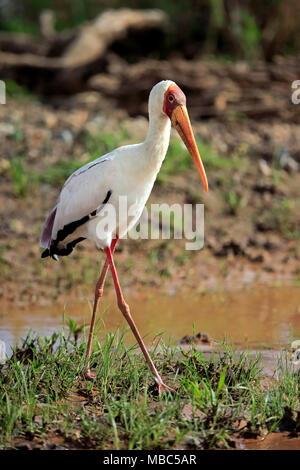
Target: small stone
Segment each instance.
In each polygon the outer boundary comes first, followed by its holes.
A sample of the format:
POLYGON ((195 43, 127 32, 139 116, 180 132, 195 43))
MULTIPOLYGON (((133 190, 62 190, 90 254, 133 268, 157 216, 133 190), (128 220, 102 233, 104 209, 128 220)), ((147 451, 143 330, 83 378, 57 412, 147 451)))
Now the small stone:
POLYGON ((71 146, 72 145, 74 140, 73 135, 70 130, 65 129, 59 134, 58 134, 56 138, 61 140, 71 146))
POLYGON ((6 136, 12 136, 15 132, 15 127, 11 124, 5 123, 1 123, 0 126, 0 134, 6 136))
POLYGON ((291 347, 292 351, 295 351, 300 348, 300 340, 295 340, 291 343, 291 347))
POLYGON ((6 359, 6 345, 4 341, 0 340, 0 364, 1 364, 5 363, 6 359))
POLYGON ((261 159, 259 161, 259 167, 263 175, 269 177, 267 176, 271 176, 272 172, 271 168, 270 167, 266 161, 267 160, 261 159))
POLYGON ((299 169, 299 165, 297 161, 296 161, 290 156, 289 151, 287 147, 284 147, 281 151, 279 155, 279 163, 282 168, 289 172, 298 171, 299 169))

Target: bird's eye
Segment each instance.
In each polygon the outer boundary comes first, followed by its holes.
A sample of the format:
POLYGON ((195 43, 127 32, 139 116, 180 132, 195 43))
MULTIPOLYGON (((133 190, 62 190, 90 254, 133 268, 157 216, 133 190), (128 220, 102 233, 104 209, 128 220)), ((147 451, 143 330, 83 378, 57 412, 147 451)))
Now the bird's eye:
POLYGON ((173 102, 174 100, 174 96, 173 95, 169 95, 168 100, 170 101, 168 102, 173 102))

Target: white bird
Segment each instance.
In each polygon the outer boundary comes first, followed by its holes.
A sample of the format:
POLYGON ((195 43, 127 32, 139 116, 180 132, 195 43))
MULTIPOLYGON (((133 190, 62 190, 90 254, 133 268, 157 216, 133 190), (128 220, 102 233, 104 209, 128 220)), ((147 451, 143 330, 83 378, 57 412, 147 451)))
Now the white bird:
POLYGON ((208 187, 206 175, 196 144, 186 107, 186 97, 180 88, 172 80, 158 82, 151 90, 148 103, 149 117, 149 128, 145 141, 139 144, 122 146, 75 171, 65 182, 56 205, 47 218, 41 233, 40 244, 45 250, 42 254, 42 258, 50 256, 56 260, 58 255, 64 256, 70 254, 76 244, 86 239, 92 240, 98 249, 103 249, 106 254, 106 260, 99 279, 96 285, 94 305, 86 354, 85 377, 93 380, 90 370, 90 355, 98 303, 103 294, 103 289, 106 275, 110 266, 112 274, 119 308, 128 322, 157 381, 160 395, 163 389, 174 391, 164 383, 154 365, 131 316, 129 307, 124 299, 119 282, 113 258, 114 249, 119 238, 125 235, 138 221, 146 204, 168 148, 172 123, 189 151, 199 172, 206 191, 208 187), (100 229, 105 209, 110 205, 119 214, 121 196, 126 196, 128 212, 120 214, 121 218, 107 230, 100 229))

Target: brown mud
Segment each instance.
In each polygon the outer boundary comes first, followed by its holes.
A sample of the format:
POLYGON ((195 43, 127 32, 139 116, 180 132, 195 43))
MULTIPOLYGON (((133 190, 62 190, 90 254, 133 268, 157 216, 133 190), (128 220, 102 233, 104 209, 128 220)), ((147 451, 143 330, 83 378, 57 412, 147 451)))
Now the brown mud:
POLYGON ((241 439, 236 441, 237 448, 245 450, 300 450, 300 437, 290 433, 286 432, 284 433, 272 433, 263 438, 253 439, 241 439))

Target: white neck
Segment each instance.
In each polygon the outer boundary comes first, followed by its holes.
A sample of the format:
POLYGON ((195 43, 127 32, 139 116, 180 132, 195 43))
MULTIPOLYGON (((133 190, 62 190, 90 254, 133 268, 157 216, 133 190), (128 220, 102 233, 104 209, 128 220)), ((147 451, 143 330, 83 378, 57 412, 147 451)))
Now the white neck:
POLYGON ((159 116, 155 113, 149 112, 149 124, 148 133, 146 138, 144 142, 146 157, 148 165, 150 163, 156 173, 158 172, 165 157, 169 145, 171 125, 170 119, 166 116, 161 113, 159 116))

